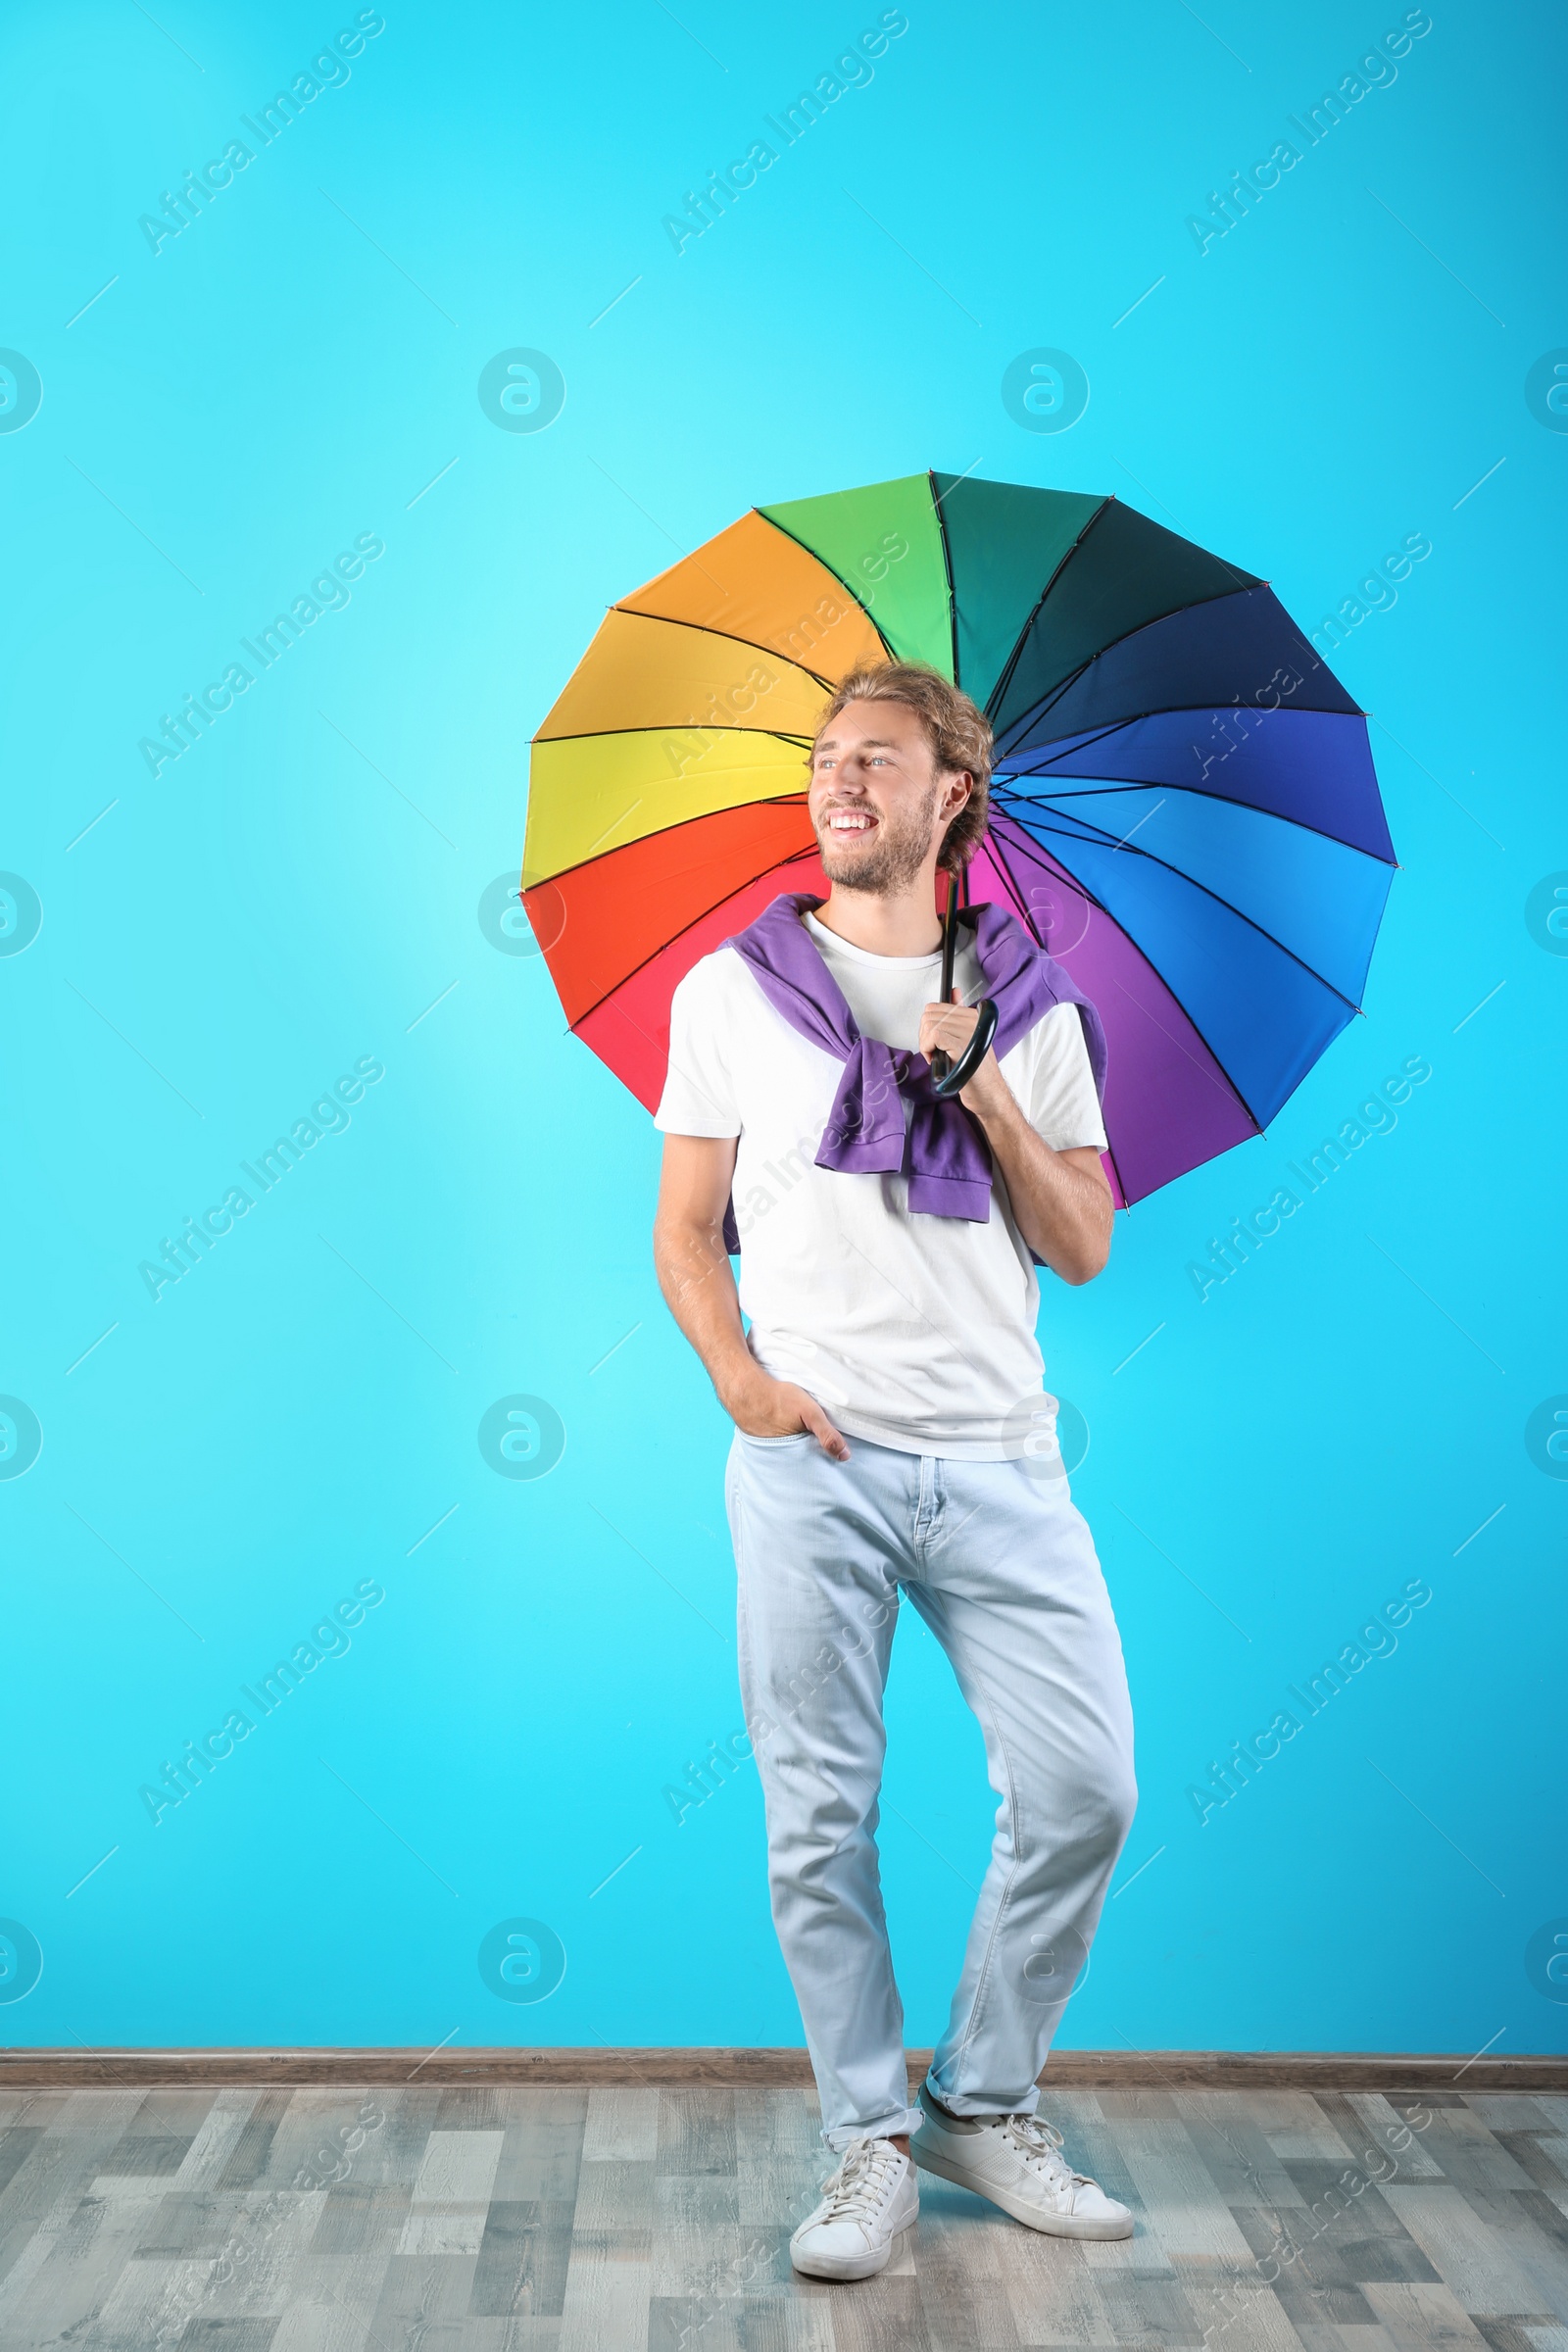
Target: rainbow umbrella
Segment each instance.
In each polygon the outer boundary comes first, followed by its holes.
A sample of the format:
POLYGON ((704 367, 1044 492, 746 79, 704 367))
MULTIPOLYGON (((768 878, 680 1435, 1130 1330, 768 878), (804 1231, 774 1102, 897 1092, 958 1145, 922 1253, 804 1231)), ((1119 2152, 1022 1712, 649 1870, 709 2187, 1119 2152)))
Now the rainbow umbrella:
POLYGON ((956 681, 986 710, 998 742, 990 838, 969 868, 973 896, 1009 906, 1100 1008, 1110 1052, 1104 1107, 1112 1186, 1125 1205, 1264 1128, 1357 1008, 1395 862, 1362 714, 1262 581, 1107 498, 930 473, 754 511, 611 610, 534 741, 522 883, 524 902, 572 1029, 651 1109, 663 1084, 672 990, 690 967, 785 891, 827 892, 806 808, 806 759, 829 687, 856 665, 894 658, 926 662, 956 681))

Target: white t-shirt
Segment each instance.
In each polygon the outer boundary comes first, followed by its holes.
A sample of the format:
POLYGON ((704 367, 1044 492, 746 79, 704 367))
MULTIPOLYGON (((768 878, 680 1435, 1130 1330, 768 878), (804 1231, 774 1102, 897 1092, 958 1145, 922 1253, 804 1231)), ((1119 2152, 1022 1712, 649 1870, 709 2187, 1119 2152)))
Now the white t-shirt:
MULTIPOLYGON (((905 1177, 822 1170, 813 1162, 843 1073, 843 1062, 797 1032, 771 1004, 742 956, 725 947, 700 960, 674 991, 668 1074, 655 1123, 662 1132, 739 1140, 732 1197, 742 1245, 738 1287, 753 1354, 767 1372, 808 1389, 843 1432, 899 1449, 969 1459, 1006 1459, 1041 1394, 1044 1365, 1035 1336, 1038 1279, 996 1167, 988 1223, 908 1211, 905 1177)), ((1002 1059, 1001 1068, 1031 1125, 1054 1149, 1106 1147, 1079 1008, 1055 1005, 1002 1059)), ((921 1010, 940 994, 941 955, 884 957, 850 944, 808 913, 803 917, 862 1032, 897 1048, 917 1049, 921 1010)), ((955 979, 966 1004, 985 993, 977 956, 969 945, 959 951, 955 979)))

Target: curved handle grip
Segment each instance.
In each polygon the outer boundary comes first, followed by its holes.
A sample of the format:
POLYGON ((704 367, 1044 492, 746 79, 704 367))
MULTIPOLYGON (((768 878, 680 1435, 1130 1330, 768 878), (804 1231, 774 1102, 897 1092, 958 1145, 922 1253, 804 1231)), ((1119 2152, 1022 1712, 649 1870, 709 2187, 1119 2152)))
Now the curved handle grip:
POLYGON ((956 1063, 940 1049, 931 1058, 933 1092, 940 1100, 948 1100, 957 1096, 979 1068, 991 1047, 997 1027, 998 1009, 995 1002, 987 997, 979 1004, 977 1024, 968 1044, 956 1063))

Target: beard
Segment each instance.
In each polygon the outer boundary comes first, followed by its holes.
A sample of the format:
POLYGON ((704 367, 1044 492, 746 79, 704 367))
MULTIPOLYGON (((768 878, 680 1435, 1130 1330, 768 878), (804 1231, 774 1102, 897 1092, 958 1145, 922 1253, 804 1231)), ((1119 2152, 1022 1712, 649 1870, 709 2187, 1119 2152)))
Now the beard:
POLYGON ((877 895, 890 895, 907 888, 917 877, 928 854, 941 785, 934 783, 924 803, 894 815, 884 815, 877 824, 875 841, 868 850, 843 851, 827 820, 832 810, 825 811, 817 830, 819 856, 825 875, 835 887, 877 895))

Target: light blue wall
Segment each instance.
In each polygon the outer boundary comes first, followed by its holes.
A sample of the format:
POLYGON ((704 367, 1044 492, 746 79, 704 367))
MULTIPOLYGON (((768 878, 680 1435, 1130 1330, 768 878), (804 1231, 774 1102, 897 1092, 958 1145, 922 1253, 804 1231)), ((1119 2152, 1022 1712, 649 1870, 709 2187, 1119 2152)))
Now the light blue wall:
MULTIPOLYGON (((38 936, 0 963, 11 1142, 0 1383, 42 1426, 39 1458, 0 1486, 9 1814, 0 1908, 42 1947, 42 1980, 0 2018, 4 2038, 50 2043, 789 2043, 800 2029, 766 1918, 758 1791, 749 1769, 677 1824, 662 1790, 739 1726, 720 1487, 726 1427, 657 1298, 647 1245, 658 1153, 648 1118, 564 1028, 542 961, 502 952, 477 910, 520 852, 527 740, 610 602, 758 503, 935 466, 1119 496, 1259 573, 1310 628, 1409 532, 1433 551, 1336 659, 1368 709, 1400 862, 1364 1010, 1269 1133, 1124 1217, 1105 1278, 1045 1300, 1049 1377, 1092 1434, 1077 1479, 1122 1620, 1139 1718, 1141 1811, 1066 2041, 1107 2046, 1561 2049, 1568 2016, 1529 1940, 1568 1913, 1561 1833, 1565 1473, 1526 1433, 1568 1381, 1563 1343, 1563 948, 1526 905, 1568 860, 1562 786, 1562 485, 1568 438, 1526 373, 1568 339, 1546 266, 1560 239, 1558 13, 1440 0, 1397 70, 1203 253, 1186 222, 1404 16, 1399 4, 975 10, 918 0, 875 70, 678 257, 661 220, 878 18, 876 6, 442 10, 394 0, 355 65, 155 256, 138 224, 356 11, 117 4, 10 12, 5 43, 8 267, 1 339, 40 372, 42 408, 0 443, 12 654, 3 864, 42 902, 38 936), (351 592, 156 780, 137 744, 361 534, 385 543, 351 592), (1432 1074, 1253 1260, 1200 1300, 1188 1264, 1411 1055, 1432 1074), (1431 1601, 1240 1795, 1201 1822, 1187 1789, 1412 1579, 1431 1601), (198 1790, 154 1823, 137 1791, 367 1579, 385 1596, 198 1790), (152 1298, 137 1267, 363 1059, 385 1073, 186 1278, 152 1298), (1008 362, 1045 344, 1088 371, 1088 413, 1056 436, 1021 428, 1000 396, 1008 362), (567 394, 547 431, 501 431, 478 404, 480 369, 518 345, 551 355, 567 394), (518 1917, 547 1924, 567 1965, 548 2001, 507 2003, 480 1977, 481 1939, 518 1917), (566 1439, 547 1477, 498 1476, 476 1438, 486 1408, 519 1393, 547 1400, 566 1439)), ((987 1837, 978 1740, 927 1638, 899 1635, 884 1856, 912 2043, 938 2031, 987 1837)))

